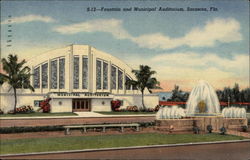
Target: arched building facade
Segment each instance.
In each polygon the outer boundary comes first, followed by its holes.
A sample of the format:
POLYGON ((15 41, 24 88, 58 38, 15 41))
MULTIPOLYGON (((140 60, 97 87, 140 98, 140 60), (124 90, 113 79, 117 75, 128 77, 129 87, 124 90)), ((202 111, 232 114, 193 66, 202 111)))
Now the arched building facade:
MULTIPOLYGON (((18 89, 17 94, 17 107, 23 105, 29 105, 38 107, 40 101, 44 100, 46 96, 51 98, 50 105, 51 103, 51 112, 70 112, 93 111, 111 111, 111 101, 119 99, 122 103, 122 107, 134 105, 141 107, 141 93, 136 88, 126 85, 126 80, 135 78, 131 70, 133 69, 119 59, 111 55, 96 49, 88 45, 71 45, 66 47, 50 51, 33 58, 28 61, 27 64, 32 70, 33 75, 31 79, 31 84, 35 87, 35 92, 25 89, 18 89)), ((1 88, 1 108, 6 112, 11 109, 13 109, 13 93, 8 92, 8 86, 4 85, 1 88)), ((151 94, 146 90, 145 97, 145 105, 148 107, 155 107, 159 102, 159 97, 155 94, 151 94)))

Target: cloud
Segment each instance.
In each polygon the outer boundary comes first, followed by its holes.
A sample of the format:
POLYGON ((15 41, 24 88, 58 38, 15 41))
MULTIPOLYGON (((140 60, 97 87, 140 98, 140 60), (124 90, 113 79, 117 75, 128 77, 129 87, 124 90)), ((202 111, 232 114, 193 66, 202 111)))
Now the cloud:
POLYGON ((90 33, 97 32, 104 32, 112 34, 115 38, 120 39, 130 39, 131 37, 127 31, 122 27, 122 22, 121 20, 113 19, 97 19, 95 20, 91 20, 86 22, 69 25, 59 26, 54 28, 54 32, 55 31, 62 34, 75 34, 81 32, 86 32, 90 33))
POLYGON ((131 40, 135 43, 139 45, 139 47, 153 49, 157 49, 155 48, 162 49, 168 49, 175 48, 181 45, 182 45, 183 41, 182 43, 180 39, 173 39, 169 37, 164 35, 161 33, 155 33, 151 34, 148 34, 142 35, 138 37, 133 37, 131 40))
POLYGON ((240 26, 239 22, 234 19, 230 18, 226 19, 218 18, 214 19, 214 20, 206 22, 206 25, 203 27, 198 27, 193 29, 181 39, 187 45, 191 47, 213 46, 217 41, 219 42, 226 43, 242 40, 242 36, 239 31, 240 30, 240 26))
POLYGON ((54 20, 52 17, 37 15, 25 15, 27 16, 13 17, 11 19, 11 21, 10 21, 7 19, 1 22, 1 24, 12 24, 16 23, 17 24, 29 22, 38 21, 48 23, 55 22, 55 18, 54 20))
POLYGON ((217 18, 211 21, 207 21, 204 27, 196 27, 192 29, 187 34, 182 37, 176 38, 172 38, 167 36, 160 33, 148 34, 133 38, 133 41, 139 45, 141 47, 143 47, 153 49, 157 48, 164 49, 170 49, 178 47, 185 45, 191 47, 210 47, 214 46, 217 42, 225 43, 234 42, 242 40, 242 36, 240 32, 239 33, 240 27, 240 26, 239 22, 234 19, 230 18, 227 19, 217 18))
POLYGON ((232 18, 222 19, 224 18, 217 18, 206 22, 204 26, 195 27, 188 32, 184 36, 176 38, 172 38, 159 32, 150 34, 144 34, 137 37, 130 35, 122 26, 123 22, 122 20, 114 19, 98 19, 70 25, 66 25, 55 27, 54 30, 55 31, 62 34, 75 34, 81 32, 93 33, 94 32, 103 32, 110 33, 114 38, 119 39, 128 39, 137 44, 139 47, 153 49, 171 49, 179 47, 184 45, 191 47, 210 47, 214 46, 217 42, 226 43, 234 42, 242 40, 242 36, 240 32, 240 23, 236 20, 232 18))
POLYGON ((177 70, 180 68, 182 73, 180 74, 183 75, 186 71, 186 76, 189 72, 189 70, 194 70, 196 71, 195 75, 203 75, 202 71, 206 70, 210 73, 214 72, 219 73, 215 75, 226 77, 225 76, 227 75, 222 73, 222 72, 226 73, 231 76, 238 76, 243 75, 247 76, 249 71, 248 69, 249 67, 249 56, 246 54, 234 54, 234 56, 230 59, 223 57, 218 56, 216 53, 205 53, 201 54, 193 52, 185 52, 181 53, 161 54, 156 56, 151 59, 152 63, 156 64, 160 67, 161 66, 165 66, 169 67, 169 69, 177 70), (187 70, 183 73, 182 70, 187 70))
POLYGON ((214 88, 222 88, 226 86, 231 86, 235 83, 239 83, 242 88, 249 87, 249 54, 239 54, 235 53, 233 57, 227 58, 218 56, 216 53, 207 53, 185 52, 177 52, 173 53, 166 53, 154 56, 150 58, 146 58, 134 57, 130 60, 126 59, 132 67, 137 67, 141 64, 152 66, 150 67, 157 72, 156 78, 163 84, 162 87, 163 89, 168 91, 174 88, 173 84, 177 84, 181 86, 182 89, 187 91, 192 89, 195 84, 201 79, 208 81, 214 88))

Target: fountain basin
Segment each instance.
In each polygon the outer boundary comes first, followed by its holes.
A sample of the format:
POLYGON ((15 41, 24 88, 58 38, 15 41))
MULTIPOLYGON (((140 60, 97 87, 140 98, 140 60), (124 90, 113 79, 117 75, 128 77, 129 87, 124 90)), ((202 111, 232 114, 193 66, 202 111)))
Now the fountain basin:
POLYGON ((222 114, 218 113, 195 113, 193 114, 188 114, 189 117, 200 116, 198 117, 209 116, 219 116, 222 114))
POLYGON ((180 131, 184 132, 189 131, 193 131, 193 127, 199 127, 200 130, 204 132, 207 132, 207 127, 208 125, 212 125, 213 129, 213 132, 219 132, 220 128, 224 126, 227 130, 240 130, 242 126, 246 126, 247 124, 247 118, 224 118, 221 116, 199 116, 197 117, 192 117, 180 119, 165 119, 155 120, 156 124, 156 125, 155 129, 165 131, 169 130, 170 126, 172 126, 174 127, 173 131, 180 131))

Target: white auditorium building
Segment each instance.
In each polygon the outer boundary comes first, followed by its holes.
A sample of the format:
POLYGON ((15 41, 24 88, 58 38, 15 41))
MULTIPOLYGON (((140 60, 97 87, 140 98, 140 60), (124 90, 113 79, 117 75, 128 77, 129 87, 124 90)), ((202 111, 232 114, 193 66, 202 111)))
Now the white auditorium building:
MULTIPOLYGON (((127 79, 134 79, 135 77, 132 72, 132 68, 119 59, 107 53, 98 50, 88 45, 71 45, 66 47, 49 51, 31 59, 26 63, 32 70, 33 75, 31 79, 31 83, 35 89, 35 93, 27 89, 18 89, 17 94, 17 107, 24 105, 30 105, 35 107, 39 107, 39 102, 43 100, 47 97, 51 97, 51 112, 78 112, 101 111, 111 111, 111 100, 122 100, 122 108, 133 105, 141 107, 141 94, 139 90, 125 84, 127 79)), ((5 82, 1 87, 1 97, 0 101, 1 109, 5 112, 13 109, 14 101, 13 91, 9 92, 9 88, 5 82)), ((147 89, 144 98, 145 102, 145 106, 154 108, 159 102, 159 98, 157 94, 150 94, 147 89)))

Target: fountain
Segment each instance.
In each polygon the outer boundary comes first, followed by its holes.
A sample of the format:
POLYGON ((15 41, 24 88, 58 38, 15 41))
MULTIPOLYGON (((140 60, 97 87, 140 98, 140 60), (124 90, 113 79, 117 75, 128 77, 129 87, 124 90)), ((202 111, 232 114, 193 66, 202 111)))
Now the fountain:
POLYGON ((198 85, 193 88, 189 96, 189 98, 186 104, 186 109, 181 108, 177 106, 167 107, 169 106, 162 106, 159 110, 156 115, 156 129, 169 130, 170 126, 174 126, 174 131, 192 131, 194 127, 199 127, 203 131, 207 131, 207 126, 209 125, 213 126, 213 131, 219 131, 220 127, 224 127, 227 129, 238 129, 243 126, 247 125, 246 111, 244 108, 234 107, 230 107, 224 108, 220 113, 220 104, 217 96, 213 88, 210 84, 203 80, 200 80, 198 85))
POLYGON ((231 107, 227 108, 224 108, 222 111, 222 116, 225 118, 246 118, 246 112, 245 108, 231 107))
POLYGON ((173 107, 164 106, 166 107, 161 107, 157 113, 156 115, 156 119, 178 119, 186 117, 185 110, 183 108, 176 106, 171 106, 173 107))
POLYGON ((188 100, 186 106, 187 115, 192 116, 204 114, 202 115, 215 115, 219 113, 220 113, 220 106, 218 98, 215 91, 214 90, 210 84, 203 80, 202 80, 200 81, 199 81, 198 85, 193 88, 191 92, 188 100))

